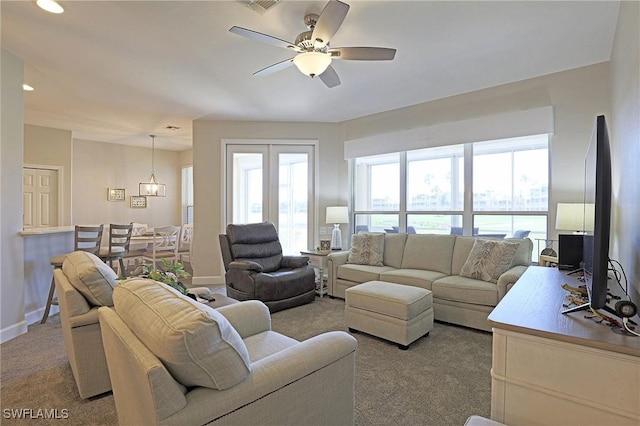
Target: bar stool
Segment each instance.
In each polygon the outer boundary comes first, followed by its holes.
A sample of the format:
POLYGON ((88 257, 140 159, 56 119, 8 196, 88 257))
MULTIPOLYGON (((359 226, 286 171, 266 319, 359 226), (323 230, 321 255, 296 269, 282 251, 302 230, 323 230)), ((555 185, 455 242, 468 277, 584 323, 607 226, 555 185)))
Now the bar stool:
MULTIPOLYGON (((81 250, 90 252, 97 255, 99 251, 103 230, 103 225, 97 226, 75 226, 74 241, 74 251, 81 250)), ((52 278, 49 292, 43 316, 40 323, 44 324, 48 318, 51 306, 52 305, 58 305, 58 301, 54 298, 55 286, 55 281, 52 275, 52 278)), ((50 258, 50 263, 54 269, 61 269, 65 258, 68 253, 60 255, 56 255, 50 258)))

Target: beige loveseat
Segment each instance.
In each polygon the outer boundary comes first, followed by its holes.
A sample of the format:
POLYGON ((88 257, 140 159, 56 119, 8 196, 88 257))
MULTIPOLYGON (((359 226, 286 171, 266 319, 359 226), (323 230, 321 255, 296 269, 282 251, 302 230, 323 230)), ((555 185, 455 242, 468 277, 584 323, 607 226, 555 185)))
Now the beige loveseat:
POLYGON ((349 252, 332 253, 328 257, 328 291, 330 296, 344 298, 346 289, 355 285, 369 281, 376 280, 420 287, 433 291, 433 307, 436 320, 457 324, 483 330, 491 331, 487 320, 488 315, 526 269, 531 262, 533 245, 530 239, 507 239, 499 241, 519 244, 506 270, 493 282, 461 276, 461 270, 467 261, 477 239, 473 237, 450 235, 422 234, 390 234, 384 234, 384 247, 381 266, 348 263, 349 252))
POLYGON ((346 425, 354 423, 354 392, 356 339, 342 331, 328 332, 300 342, 271 330, 271 318, 267 306, 259 301, 247 301, 214 309, 181 295, 167 285, 143 279, 130 279, 118 285, 113 292, 114 308, 100 307, 99 317, 118 418, 120 426, 165 424, 184 425, 222 424, 241 425, 346 425))

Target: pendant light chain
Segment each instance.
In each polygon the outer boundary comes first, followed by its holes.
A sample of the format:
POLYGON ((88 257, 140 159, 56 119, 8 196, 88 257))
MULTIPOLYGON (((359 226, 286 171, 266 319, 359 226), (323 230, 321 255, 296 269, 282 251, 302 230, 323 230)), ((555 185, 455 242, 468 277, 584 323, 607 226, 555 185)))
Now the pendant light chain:
POLYGON ((150 136, 152 139, 152 177, 154 174, 154 170, 155 170, 154 166, 154 162, 155 144, 155 135, 150 135, 150 136))

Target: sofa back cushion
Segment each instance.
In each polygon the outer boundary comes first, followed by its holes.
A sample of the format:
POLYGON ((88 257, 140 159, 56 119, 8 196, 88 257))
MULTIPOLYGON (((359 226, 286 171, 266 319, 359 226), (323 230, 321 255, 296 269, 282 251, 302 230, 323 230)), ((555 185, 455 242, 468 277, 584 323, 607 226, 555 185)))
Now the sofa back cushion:
POLYGON ((454 247, 452 263, 452 268, 451 275, 459 275, 462 267, 466 261, 471 251, 473 246, 476 239, 475 237, 465 236, 457 236, 454 247))
POLYGON ((229 388, 246 379, 251 371, 250 360, 247 349, 241 337, 224 316, 208 306, 184 296, 169 286, 149 279, 134 278, 122 282, 114 291, 114 304, 116 312, 133 332, 165 366, 176 380, 185 386, 201 386, 220 390, 229 388))
POLYGON ((508 238, 504 240, 510 242, 519 244, 518 248, 513 258, 511 263, 510 268, 519 265, 524 266, 528 266, 531 264, 533 247, 533 242, 528 238, 519 239, 517 238, 508 238))
POLYGON ((385 236, 383 263, 386 266, 390 266, 396 268, 401 268, 407 236, 405 233, 386 233, 385 236))
POLYGON ((282 248, 275 228, 273 224, 269 222, 264 223, 244 224, 231 224, 227 225, 227 236, 230 246, 231 260, 238 261, 252 261, 261 265, 264 272, 273 272, 281 269, 282 253, 282 248))
POLYGON ((451 274, 451 263, 456 236, 451 235, 421 234, 408 234, 405 245, 402 266, 403 269, 419 269, 440 272, 449 275, 451 274))
POLYGON ((106 264, 94 254, 81 250, 68 254, 62 264, 62 270, 73 287, 81 293, 92 306, 113 306, 112 294, 117 282, 117 276, 113 269, 106 264))

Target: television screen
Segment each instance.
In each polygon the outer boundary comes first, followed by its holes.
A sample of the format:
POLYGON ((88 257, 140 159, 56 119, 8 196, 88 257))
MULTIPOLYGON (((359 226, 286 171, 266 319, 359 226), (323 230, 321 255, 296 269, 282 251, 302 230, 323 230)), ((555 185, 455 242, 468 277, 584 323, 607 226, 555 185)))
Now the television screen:
POLYGON ((608 273, 610 228, 612 188, 611 175, 611 159, 608 132, 605 117, 602 115, 597 117, 587 154, 585 158, 585 179, 584 194, 585 216, 585 234, 583 240, 583 257, 585 282, 589 293, 591 308, 600 309, 606 306, 608 287, 608 273))

